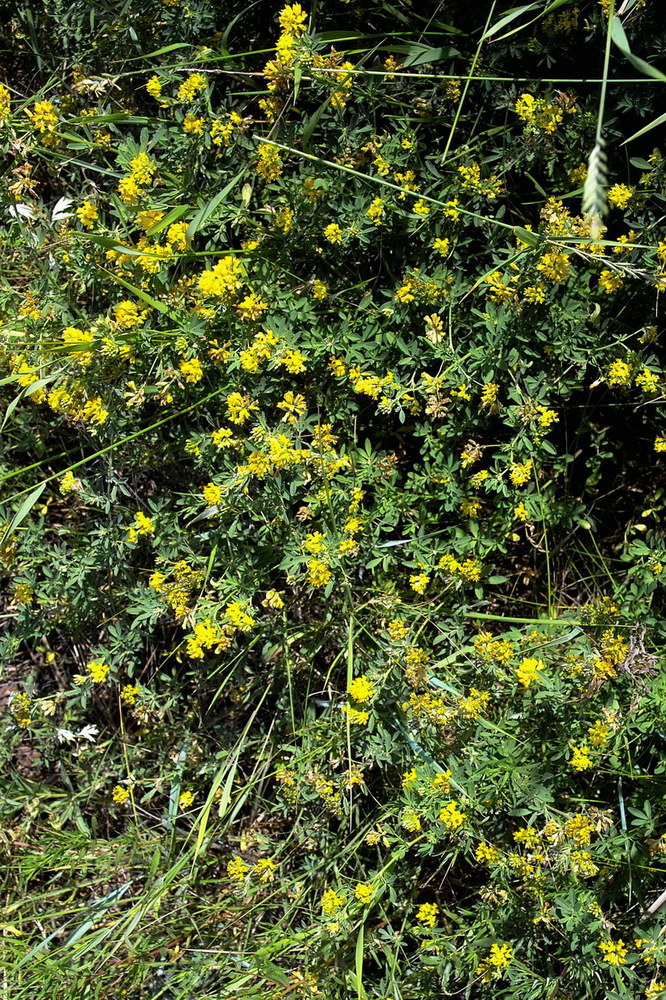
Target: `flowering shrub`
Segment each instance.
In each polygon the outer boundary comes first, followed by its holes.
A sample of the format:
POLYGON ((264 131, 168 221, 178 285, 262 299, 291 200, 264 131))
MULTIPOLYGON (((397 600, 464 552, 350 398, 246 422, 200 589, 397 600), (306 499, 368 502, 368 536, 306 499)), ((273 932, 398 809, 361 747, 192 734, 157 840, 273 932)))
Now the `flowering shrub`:
POLYGON ((77 2, 14 19, 0 89, 0 140, 5 154, 1 297, 3 426, 0 565, 3 573, 3 754, 11 782, 3 803, 10 902, 5 932, 15 996, 338 997, 407 1000, 435 997, 666 997, 666 949, 655 901, 664 887, 663 600, 666 417, 661 296, 666 286, 666 242, 660 239, 666 164, 657 142, 661 72, 634 56, 666 41, 656 3, 558 3, 477 11, 457 2, 426 13, 409 4, 249 6, 177 0, 94 9, 77 2))

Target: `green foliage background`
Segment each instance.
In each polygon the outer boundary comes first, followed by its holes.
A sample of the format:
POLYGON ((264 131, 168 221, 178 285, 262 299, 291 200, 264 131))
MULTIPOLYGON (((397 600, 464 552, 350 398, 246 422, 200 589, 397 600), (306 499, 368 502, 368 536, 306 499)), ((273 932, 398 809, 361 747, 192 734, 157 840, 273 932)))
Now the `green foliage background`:
POLYGON ((665 23, 656 1, 505 4, 322 3, 316 7, 128 1, 12 5, 0 62, 2 403, 1 480, 3 814, 3 981, 10 997, 312 997, 420 1000, 431 997, 628 998, 666 994, 660 912, 648 909, 664 888, 663 510, 666 439, 662 296, 665 285, 663 109, 665 23))

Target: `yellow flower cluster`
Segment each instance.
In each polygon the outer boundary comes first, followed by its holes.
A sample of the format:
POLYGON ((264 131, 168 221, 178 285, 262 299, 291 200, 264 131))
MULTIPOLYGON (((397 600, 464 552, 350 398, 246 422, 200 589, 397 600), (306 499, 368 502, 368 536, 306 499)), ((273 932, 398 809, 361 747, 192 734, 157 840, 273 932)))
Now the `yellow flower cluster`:
POLYGON ((165 574, 159 571, 152 572, 148 582, 151 588, 164 599, 169 608, 173 610, 178 621, 184 618, 190 609, 193 595, 199 589, 202 578, 201 572, 193 569, 184 559, 173 565, 169 575, 171 579, 165 574))
POLYGON ((109 666, 103 660, 94 660, 87 663, 86 669, 89 677, 94 684, 105 683, 108 678, 110 670, 109 666))
POLYGON ((616 941, 603 941, 599 943, 598 947, 602 954, 605 962, 612 966, 617 967, 625 964, 628 951, 627 947, 621 938, 616 941))
POLYGON ((462 190, 468 193, 476 193, 489 200, 493 200, 503 193, 504 186, 502 181, 495 173, 486 178, 482 177, 481 166, 478 162, 467 165, 461 165, 458 170, 462 190))
POLYGON ((416 919, 425 926, 430 927, 434 927, 439 913, 439 908, 437 904, 431 903, 424 903, 419 906, 416 916, 416 919))
POLYGON ((449 800, 441 809, 439 815, 439 819, 449 831, 455 831, 462 825, 467 815, 458 808, 458 802, 455 800, 449 800))
POLYGON ((157 164, 150 158, 146 152, 141 152, 130 161, 130 173, 119 180, 118 187, 119 198, 128 206, 136 206, 145 193, 146 188, 153 182, 157 169, 157 164))
POLYGON ((33 128, 41 133, 48 133, 53 132, 58 121, 58 116, 53 103, 49 101, 37 101, 33 107, 25 110, 25 114, 29 119, 33 128))
POLYGON ((99 215, 98 209, 89 201, 85 200, 80 207, 76 209, 75 213, 81 224, 88 230, 92 229, 99 215))
POLYGON ((197 97, 206 87, 206 80, 205 76, 197 72, 190 75, 180 86, 177 92, 177 99, 185 103, 192 103, 197 97))
POLYGON ((269 183, 277 179, 283 173, 283 164, 279 149, 276 147, 267 143, 263 143, 259 148, 257 154, 256 171, 259 176, 269 183))
POLYGON ((504 639, 495 639, 490 632, 482 632, 476 637, 474 645, 476 653, 484 660, 504 664, 511 660, 514 654, 514 648, 511 641, 504 639))
POLYGON ((578 109, 573 99, 564 94, 552 102, 542 98, 535 98, 531 93, 523 93, 515 103, 515 112, 524 123, 526 133, 533 132, 551 135, 555 132, 564 119, 564 112, 571 114, 576 113, 578 109))
POLYGON ((350 682, 348 686, 348 693, 353 700, 360 703, 371 701, 374 697, 375 691, 373 684, 365 675, 361 675, 350 682))
POLYGON ((627 207, 635 192, 633 188, 625 184, 614 184, 608 191, 607 197, 608 202, 611 206, 623 209, 627 207))
POLYGON ((476 970, 477 975, 481 976, 481 981, 486 984, 495 979, 501 978, 513 959, 513 952, 511 947, 507 944, 492 943, 488 956, 480 962, 476 970))
POLYGON ((245 279, 245 271, 242 263, 235 257, 231 255, 226 255, 211 269, 206 270, 198 277, 198 288, 200 295, 204 298, 219 298, 226 302, 230 302, 242 286, 245 279))
POLYGON ((0 125, 3 125, 6 120, 9 116, 11 112, 11 96, 9 90, 4 85, 0 83, 0 125))
POLYGON ((139 537, 152 536, 155 530, 154 523, 152 518, 140 511, 135 514, 134 523, 128 529, 128 543, 136 543, 139 537))
POLYGON ((61 387, 53 389, 48 393, 47 400, 48 404, 55 412, 62 413, 74 422, 92 425, 102 425, 107 419, 109 414, 103 405, 101 397, 86 398, 83 386, 77 383, 72 383, 69 388, 61 387))
POLYGON ((527 689, 537 680, 540 671, 544 671, 544 664, 542 660, 534 658, 524 658, 516 670, 516 675, 519 682, 527 689))

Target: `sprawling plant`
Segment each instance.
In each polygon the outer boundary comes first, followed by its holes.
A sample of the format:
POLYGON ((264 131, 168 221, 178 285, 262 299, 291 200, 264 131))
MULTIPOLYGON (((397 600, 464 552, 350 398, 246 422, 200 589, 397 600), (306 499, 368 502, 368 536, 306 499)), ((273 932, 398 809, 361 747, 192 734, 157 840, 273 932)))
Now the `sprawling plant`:
POLYGON ((411 1000, 439 997, 622 1000, 666 997, 666 953, 658 899, 666 872, 663 647, 665 389, 661 295, 666 287, 666 160, 660 150, 665 22, 656 2, 447 5, 324 3, 315 9, 166 0, 155 7, 100 2, 16 10, 0 62, 0 137, 3 159, 0 523, 3 726, 7 987, 13 997, 308 997, 411 1000))

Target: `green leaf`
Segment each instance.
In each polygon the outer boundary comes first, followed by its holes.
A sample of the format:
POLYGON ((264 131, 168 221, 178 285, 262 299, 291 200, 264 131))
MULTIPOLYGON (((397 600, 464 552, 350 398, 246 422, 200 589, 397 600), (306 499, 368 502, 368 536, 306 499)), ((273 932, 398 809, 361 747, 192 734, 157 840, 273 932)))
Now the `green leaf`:
MULTIPOLYGON (((615 44, 630 62, 640 71, 649 76, 662 82, 666 82, 666 74, 632 53, 623 25, 619 17, 614 16, 611 26, 611 38, 615 44)), ((661 120, 664 120, 663 115, 661 120)))
POLYGON ((142 55, 133 57, 127 60, 128 62, 140 60, 146 60, 174 51, 184 48, 195 48, 194 44, 192 43, 179 42, 170 44, 159 49, 142 55))
POLYGON ((489 39, 499 32, 503 27, 517 19, 522 14, 540 7, 538 1, 533 3, 510 9, 502 18, 488 29, 482 37, 482 41, 489 39))
POLYGON ((238 183, 248 170, 245 167, 231 179, 224 188, 211 199, 196 213, 189 226, 187 233, 187 240, 191 241, 198 229, 202 228, 205 223, 213 214, 218 206, 238 183))
MULTIPOLYGON (((666 122, 666 113, 664 113, 623 141, 622 146, 633 140, 643 135, 666 122)), ((650 164, 646 164, 642 169, 650 169, 650 164)), ((636 164, 632 158, 632 163, 636 164)))
POLYGON ((531 246, 539 246, 542 241, 538 235, 517 225, 514 229, 516 236, 523 242, 531 246))
POLYGON ((125 287, 147 304, 163 314, 168 316, 176 323, 177 318, 170 308, 143 290, 116 274, 100 267, 99 269, 108 275, 112 280, 125 287))
POLYGON ((362 983, 363 977, 364 943, 364 925, 361 923, 357 938, 355 952, 355 964, 356 982, 357 1000, 365 1000, 367 995, 362 983))
POLYGON ((431 47, 417 42, 404 46, 394 46, 394 51, 401 51, 406 53, 406 57, 404 61, 404 67, 409 68, 418 66, 428 63, 434 63, 446 58, 450 58, 459 54, 458 50, 451 47, 431 47))
POLYGON ((18 509, 5 531, 0 542, 2 546, 27 516, 42 495, 46 486, 45 480, 29 493, 18 509))
POLYGON ((146 231, 146 236, 151 236, 163 230, 176 221, 184 216, 191 209, 187 206, 177 206, 170 210, 163 219, 156 223, 146 231))

